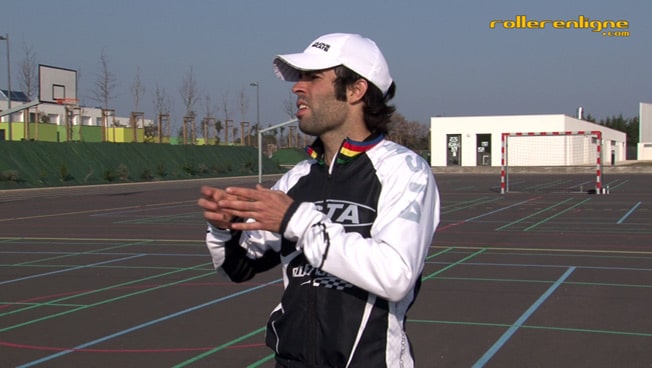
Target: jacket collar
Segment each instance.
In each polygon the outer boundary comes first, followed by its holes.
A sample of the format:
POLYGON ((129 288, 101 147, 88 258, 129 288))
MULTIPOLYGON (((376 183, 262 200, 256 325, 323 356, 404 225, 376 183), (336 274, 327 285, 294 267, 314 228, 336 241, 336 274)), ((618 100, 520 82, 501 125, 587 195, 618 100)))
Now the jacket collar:
MULTIPOLYGON (((345 163, 351 161, 372 148, 384 139, 384 135, 379 133, 375 133, 366 138, 364 141, 357 141, 347 138, 345 139, 340 147, 336 162, 339 164, 345 163)), ((306 151, 311 158, 317 160, 320 164, 324 164, 324 148, 323 143, 320 138, 317 138, 312 145, 306 147, 306 151)))

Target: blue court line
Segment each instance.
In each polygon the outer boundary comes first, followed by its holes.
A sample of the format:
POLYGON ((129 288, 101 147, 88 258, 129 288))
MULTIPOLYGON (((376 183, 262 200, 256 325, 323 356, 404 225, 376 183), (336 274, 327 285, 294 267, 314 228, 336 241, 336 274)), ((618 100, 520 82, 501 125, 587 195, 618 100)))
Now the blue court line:
POLYGON ((69 350, 62 351, 42 358, 19 366, 16 368, 24 368, 31 367, 74 352, 109 340, 152 325, 172 319, 177 317, 203 308, 215 304, 240 296, 277 283, 283 279, 278 279, 261 285, 244 290, 183 310, 132 327, 100 338, 74 347, 69 350))
POLYGON ((539 299, 505 332, 494 344, 472 367, 475 368, 482 368, 495 354, 512 336, 525 322, 545 301, 569 276, 575 269, 575 267, 570 267, 539 299))
POLYGON ((0 284, 1 285, 12 283, 40 277, 49 276, 55 274, 73 271, 85 268, 97 266, 122 261, 145 256, 144 254, 137 254, 132 256, 106 261, 70 268, 39 274, 29 276, 21 278, 3 281, 0 284))
POLYGON ((643 203, 640 201, 634 205, 626 214, 617 221, 617 224, 622 224, 637 208, 643 203))

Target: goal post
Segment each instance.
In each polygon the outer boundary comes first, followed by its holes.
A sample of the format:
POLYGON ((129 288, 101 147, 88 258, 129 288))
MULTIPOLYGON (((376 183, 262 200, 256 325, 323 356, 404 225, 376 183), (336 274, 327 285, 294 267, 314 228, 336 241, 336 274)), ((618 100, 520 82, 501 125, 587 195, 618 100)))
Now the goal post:
POLYGON ((502 194, 512 191, 525 192, 559 191, 594 192, 600 194, 602 190, 602 133, 598 131, 559 131, 555 132, 529 132, 501 133, 501 177, 500 190, 502 194))

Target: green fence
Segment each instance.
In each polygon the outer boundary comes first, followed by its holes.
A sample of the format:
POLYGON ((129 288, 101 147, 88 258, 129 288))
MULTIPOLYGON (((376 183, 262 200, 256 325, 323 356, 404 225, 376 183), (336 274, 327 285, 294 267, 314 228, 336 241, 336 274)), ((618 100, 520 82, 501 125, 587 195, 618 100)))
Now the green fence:
MULTIPOLYGON (((9 142, 0 142, 0 189, 73 185, 100 184, 119 182, 188 179, 192 178, 249 175, 256 175, 258 166, 257 148, 237 146, 203 146, 136 143, 41 142, 29 141, 9 142)), ((275 161, 263 157, 263 174, 280 173, 284 171, 275 161)))

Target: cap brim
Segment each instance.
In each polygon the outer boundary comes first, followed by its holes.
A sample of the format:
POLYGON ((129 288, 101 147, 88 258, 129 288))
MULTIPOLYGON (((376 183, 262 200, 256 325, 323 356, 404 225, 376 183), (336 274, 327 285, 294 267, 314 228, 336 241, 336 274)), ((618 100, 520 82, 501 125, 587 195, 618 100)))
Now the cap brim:
POLYGON ((319 55, 304 53, 298 53, 294 54, 277 55, 273 62, 276 75, 281 79, 287 81, 298 81, 300 78, 300 73, 303 71, 311 71, 327 69, 340 65, 338 61, 327 58, 323 55, 319 55))

